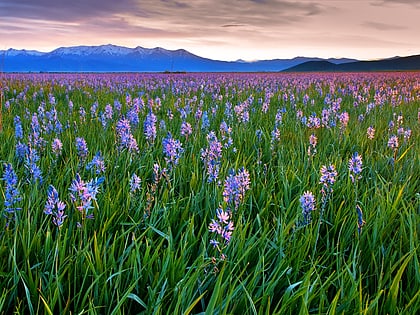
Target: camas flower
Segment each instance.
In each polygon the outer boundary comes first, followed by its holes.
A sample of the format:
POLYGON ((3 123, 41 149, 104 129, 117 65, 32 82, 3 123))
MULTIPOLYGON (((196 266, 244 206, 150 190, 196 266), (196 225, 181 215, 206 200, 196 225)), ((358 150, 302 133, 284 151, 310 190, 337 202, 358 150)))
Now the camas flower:
POLYGON ((359 175, 362 171, 362 167, 363 163, 362 162, 362 157, 357 153, 359 152, 355 152, 352 157, 349 161, 348 165, 350 173, 350 177, 353 183, 356 180, 361 178, 361 176, 359 175))
POLYGON ((246 191, 250 189, 250 180, 248 171, 244 168, 241 168, 237 175, 234 170, 230 170, 230 175, 226 179, 224 185, 223 197, 225 202, 229 204, 233 204, 236 210, 239 206, 243 200, 245 196, 246 191))
POLYGON ((25 162, 24 162, 28 175, 30 181, 34 183, 35 183, 38 179, 41 184, 43 180, 41 170, 37 164, 40 158, 36 150, 30 145, 28 145, 27 148, 27 153, 25 157, 25 162))
POLYGON ((367 131, 367 135, 368 139, 372 139, 370 140, 374 139, 375 133, 375 129, 371 126, 369 127, 368 127, 367 131))
POLYGON ((85 139, 81 137, 77 137, 76 140, 76 148, 79 158, 83 161, 85 160, 88 154, 88 149, 87 144, 85 139))
POLYGON ((388 143, 388 147, 394 150, 398 149, 399 144, 398 141, 398 137, 394 135, 393 135, 389 138, 388 143))
POLYGON ((15 130, 15 139, 19 140, 22 139, 23 139, 23 131, 20 116, 15 116, 14 120, 15 130))
POLYGON ((335 170, 335 166, 331 164, 328 167, 324 165, 322 166, 320 171, 321 175, 320 180, 320 184, 324 184, 323 185, 326 190, 330 190, 332 185, 334 184, 337 176, 337 171, 335 170))
POLYGON ((99 150, 93 158, 92 161, 87 164, 86 166, 86 170, 94 170, 97 175, 98 173, 98 175, 105 172, 106 167, 105 166, 104 158, 102 156, 100 151, 99 150))
POLYGON ((19 203, 22 199, 20 193, 17 187, 18 185, 18 178, 16 174, 13 169, 12 165, 9 163, 4 163, 4 173, 2 179, 6 184, 5 192, 4 211, 8 214, 5 216, 9 218, 9 213, 14 217, 16 211, 20 210, 22 209, 15 204, 19 203))
POLYGON ((187 138, 188 138, 189 135, 192 134, 192 128, 190 123, 183 121, 181 125, 181 132, 180 130, 181 135, 187 138))
POLYGON ((144 135, 145 135, 148 142, 152 144, 154 143, 156 136, 156 132, 157 134, 156 128, 157 118, 151 110, 146 117, 144 124, 144 135))
POLYGON ((52 151, 56 156, 57 157, 61 154, 63 145, 60 139, 56 138, 55 138, 52 143, 51 145, 52 151))
POLYGON ((211 130, 206 137, 208 143, 208 147, 204 149, 201 149, 201 160, 204 162, 208 177, 208 182, 212 182, 217 180, 219 173, 221 163, 222 153, 222 143, 218 141, 215 133, 211 130))
POLYGON ((304 224, 307 224, 311 222, 311 212, 315 210, 316 208, 316 203, 314 195, 310 191, 306 191, 299 199, 301 208, 302 208, 302 213, 304 217, 304 224))
POLYGON ((171 133, 168 132, 167 137, 164 138, 162 142, 163 150, 164 156, 165 154, 165 159, 167 163, 173 165, 177 165, 181 154, 183 153, 182 143, 179 140, 173 139, 171 133))
POLYGON ((123 150, 126 149, 131 153, 137 153, 139 150, 137 142, 131 132, 131 128, 130 123, 127 119, 123 118, 117 122, 116 128, 117 136, 117 137, 119 141, 119 150, 123 150))
MULTIPOLYGON (((209 232, 215 233, 221 237, 226 245, 230 242, 232 234, 234 230, 234 224, 231 219, 231 215, 229 210, 225 211, 221 206, 216 210, 217 220, 213 219, 211 221, 208 228, 209 232)), ((210 240, 210 244, 216 247, 219 243, 216 239, 210 240)))
POLYGON ((130 179, 129 183, 130 187, 130 191, 131 193, 135 193, 136 191, 140 189, 141 185, 141 178, 134 173, 133 173, 131 178, 130 179))
POLYGON ((52 221, 56 226, 60 228, 64 222, 64 219, 68 216, 64 214, 64 210, 66 206, 59 198, 58 193, 54 186, 50 185, 48 188, 48 198, 45 205, 44 209, 44 213, 48 215, 52 215, 53 216, 52 221))
POLYGON ((82 218, 93 218, 93 215, 89 215, 88 212, 91 209, 93 209, 92 202, 94 200, 96 200, 96 196, 99 190, 100 184, 104 181, 104 177, 93 179, 88 182, 82 180, 79 174, 77 174, 71 185, 69 189, 70 191, 70 198, 72 202, 76 205, 76 209, 82 213, 82 218))

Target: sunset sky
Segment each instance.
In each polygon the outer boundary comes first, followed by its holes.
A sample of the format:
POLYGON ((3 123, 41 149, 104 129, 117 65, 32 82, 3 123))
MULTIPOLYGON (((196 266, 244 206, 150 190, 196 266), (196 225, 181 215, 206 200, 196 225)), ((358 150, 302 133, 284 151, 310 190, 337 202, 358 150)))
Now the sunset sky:
POLYGON ((296 56, 319 57, 347 57, 367 60, 372 59, 420 54, 420 0, 307 0, 293 1, 269 0, 114 0, 0 0, 0 51, 10 48, 21 49, 33 49, 46 52, 62 46, 113 44, 130 47, 141 46, 147 48, 162 47, 168 49, 185 49, 200 56, 219 60, 292 58, 296 56))

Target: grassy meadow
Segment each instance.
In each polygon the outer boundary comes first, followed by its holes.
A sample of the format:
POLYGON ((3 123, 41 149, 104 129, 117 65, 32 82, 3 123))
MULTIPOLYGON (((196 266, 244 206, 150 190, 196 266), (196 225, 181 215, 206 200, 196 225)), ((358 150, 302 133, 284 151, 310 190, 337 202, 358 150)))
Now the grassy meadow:
POLYGON ((420 72, 395 73, 275 74, 5 74, 1 75, 0 193, 0 314, 414 314, 420 312, 420 127, 420 72))

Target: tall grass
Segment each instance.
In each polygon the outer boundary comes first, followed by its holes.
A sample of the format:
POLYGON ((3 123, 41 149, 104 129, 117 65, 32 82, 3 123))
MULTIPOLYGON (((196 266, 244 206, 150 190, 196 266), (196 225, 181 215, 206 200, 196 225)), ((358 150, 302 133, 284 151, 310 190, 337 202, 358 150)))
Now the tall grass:
MULTIPOLYGON (((414 314, 420 311, 419 233, 420 229, 420 176, 419 143, 420 75, 414 73, 303 74, 187 74, 183 75, 97 74, 5 74, 1 86, 5 101, 2 107, 3 129, 0 134, 2 163, 11 163, 18 178, 17 188, 22 198, 13 219, 0 218, 0 314, 18 313, 37 314, 169 314, 414 314), (84 219, 68 193, 77 173, 85 182, 102 176, 104 180, 92 205, 93 219, 84 219), (209 242, 215 237, 208 228, 219 206, 230 209, 235 228, 229 242, 223 243, 223 258, 209 242), (224 201, 225 178, 243 167, 250 173, 250 188, 236 208, 224 201), (43 139, 37 149, 43 182, 31 180, 27 156, 19 159, 16 148, 18 142, 34 146, 33 114, 40 122, 39 136, 43 139), (223 146, 218 179, 210 182, 201 153, 208 145, 207 134, 213 130, 223 146), (58 228, 44 211, 49 185, 53 185, 66 206, 64 223, 58 228), (138 123, 131 121, 131 132, 138 145, 138 151, 123 149, 117 134, 117 121, 128 117, 135 106, 138 123), (334 164, 338 174, 332 193, 321 214, 320 168, 334 164), (162 143, 168 132, 182 143, 183 151, 176 166, 165 161, 162 143), (303 224, 300 196, 310 190, 317 199, 310 223, 303 224), (362 177, 353 183, 347 162, 356 151, 363 157, 362 177), (151 110, 157 117, 155 142, 146 140, 143 124, 151 110), (99 150, 107 167, 102 175, 85 168, 99 150), (307 124, 311 115, 321 118, 323 108, 330 110, 331 122, 312 128, 307 124), (50 118, 43 113, 56 109, 62 131, 47 129, 50 118), (411 131, 410 137, 399 134, 399 146, 396 151, 387 146, 390 136, 398 134, 398 128, 411 131), (85 161, 77 154, 76 137, 85 138, 89 152, 85 161), (140 189, 132 193, 129 181, 135 172, 142 180, 140 189), (15 138, 15 116, 22 118, 23 138, 15 138), (190 123, 193 131, 187 138, 180 133, 182 121, 190 123), (317 136, 316 153, 308 155, 310 134, 317 136), (64 144, 57 157, 50 146, 56 137, 64 144), (338 117, 343 112, 349 113, 349 123, 343 127, 338 117), (108 104, 114 111, 104 124, 102 117, 108 104), (358 226, 357 204, 363 211, 364 226, 358 226), (366 131, 369 126, 375 127, 375 139, 367 139, 366 131), (227 132, 219 128, 223 121, 231 128, 227 132), (208 125, 203 121, 204 111, 208 116, 208 125), (280 137, 272 137, 276 127, 280 137)), ((6 182, 0 186, 2 213, 6 214, 6 182)))

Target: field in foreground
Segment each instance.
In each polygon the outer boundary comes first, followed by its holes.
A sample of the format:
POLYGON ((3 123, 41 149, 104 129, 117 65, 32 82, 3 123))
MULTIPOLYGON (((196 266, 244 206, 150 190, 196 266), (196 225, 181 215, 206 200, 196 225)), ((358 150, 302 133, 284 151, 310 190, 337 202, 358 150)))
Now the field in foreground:
POLYGON ((299 74, 11 74, 1 76, 1 140, 0 301, 0 313, 51 314, 198 314, 414 314, 420 311, 419 233, 420 229, 420 72, 405 73, 299 74))

